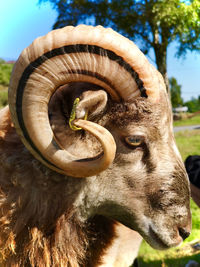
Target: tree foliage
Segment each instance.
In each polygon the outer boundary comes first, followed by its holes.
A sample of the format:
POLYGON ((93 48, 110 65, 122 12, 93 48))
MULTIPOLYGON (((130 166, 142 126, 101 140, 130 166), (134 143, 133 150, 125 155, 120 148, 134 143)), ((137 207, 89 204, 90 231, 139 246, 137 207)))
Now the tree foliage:
POLYGON ((195 112, 200 111, 200 95, 196 98, 193 97, 190 101, 185 102, 184 105, 188 107, 188 111, 192 113, 195 112))
POLYGON ((171 99, 172 107, 176 107, 184 105, 183 104, 183 100, 181 96, 181 85, 178 84, 176 79, 173 77, 169 79, 170 89, 171 99))
POLYGON ((68 25, 76 25, 80 23, 92 24, 96 25, 99 24, 111 27, 131 39, 137 42, 144 53, 147 54, 152 47, 154 51, 158 69, 162 74, 168 89, 167 66, 167 48, 172 41, 176 40, 178 44, 177 51, 178 56, 184 55, 189 50, 193 51, 194 50, 200 51, 200 0, 125 0, 39 0, 39 2, 44 2, 48 1, 52 3, 53 7, 57 10, 58 14, 57 20, 53 27, 58 28, 68 25))
POLYGON ((3 85, 8 86, 9 84, 12 68, 13 68, 13 64, 7 64, 4 60, 0 59, 0 85, 3 85))
POLYGON ((1 108, 7 105, 8 103, 8 92, 3 90, 4 91, 0 90, 0 108, 1 108))
POLYGON ((192 113, 199 111, 200 111, 200 94, 197 98, 193 97, 192 96, 191 100, 184 102, 181 95, 181 85, 178 84, 177 80, 173 77, 169 79, 170 89, 171 99, 172 107, 175 108, 179 106, 186 106, 188 107, 188 111, 192 113))

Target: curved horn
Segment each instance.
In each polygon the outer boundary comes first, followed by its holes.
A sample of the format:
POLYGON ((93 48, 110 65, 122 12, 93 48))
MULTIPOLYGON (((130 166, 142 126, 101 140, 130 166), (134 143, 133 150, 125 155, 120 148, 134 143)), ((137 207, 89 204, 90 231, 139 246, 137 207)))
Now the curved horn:
POLYGON ((23 51, 15 65, 11 79, 9 91, 9 103, 12 118, 16 128, 24 143, 33 155, 49 167, 61 173, 78 177, 85 177, 97 174, 109 166, 109 164, 113 161, 116 149, 114 140, 110 133, 102 127, 92 122, 83 122, 79 119, 75 124, 81 127, 97 137, 101 143, 104 151, 104 155, 91 159, 79 160, 58 146, 49 123, 48 112, 48 104, 51 97, 57 88, 65 84, 78 81, 85 82, 89 82, 100 86, 106 90, 114 100, 119 101, 122 99, 126 101, 130 101, 137 96, 148 97, 153 101, 158 100, 160 83, 156 71, 148 62, 146 58, 138 48, 129 40, 110 29, 105 29, 100 26, 95 27, 82 25, 75 27, 69 26, 61 29, 55 30, 45 36, 37 38, 30 46, 23 51))

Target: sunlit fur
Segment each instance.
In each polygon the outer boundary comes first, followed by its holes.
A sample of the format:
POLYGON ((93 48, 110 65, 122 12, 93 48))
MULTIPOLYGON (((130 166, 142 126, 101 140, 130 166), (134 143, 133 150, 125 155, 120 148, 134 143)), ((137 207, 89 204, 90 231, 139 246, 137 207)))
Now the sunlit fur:
MULTIPOLYGON (((115 103, 109 99, 106 108, 95 117, 90 114, 89 118, 107 128, 114 136, 117 147, 116 157, 112 165, 105 171, 96 176, 82 179, 64 176, 53 171, 44 166, 29 153, 20 140, 11 121, 9 111, 7 107, 0 112, 0 219, 0 250, 1 260, 4 267, 72 267, 85 266, 89 267, 102 266, 117 267, 112 258, 113 264, 108 262, 109 256, 120 236, 118 230, 120 223, 125 225, 130 229, 138 231, 153 247, 162 249, 178 245, 182 240, 177 229, 184 228, 190 229, 189 192, 188 180, 180 156, 174 148, 174 139, 171 124, 171 110, 166 94, 162 93, 160 103, 152 103, 146 99, 138 98, 132 103, 115 103), (135 149, 130 148, 124 141, 124 137, 136 134, 142 134, 146 140, 143 146, 135 149)), ((58 109, 54 109, 54 102, 50 106, 50 121, 56 137, 63 147, 68 146, 70 151, 82 157, 93 156, 101 150, 98 141, 83 131, 72 132, 67 125, 69 99, 64 97, 55 98, 58 109), (59 135, 59 125, 63 120, 67 122, 65 133, 59 135), (64 140, 70 135, 70 140, 64 140)), ((123 262, 123 254, 120 258, 123 262)), ((130 239, 127 244, 131 244, 130 239)))

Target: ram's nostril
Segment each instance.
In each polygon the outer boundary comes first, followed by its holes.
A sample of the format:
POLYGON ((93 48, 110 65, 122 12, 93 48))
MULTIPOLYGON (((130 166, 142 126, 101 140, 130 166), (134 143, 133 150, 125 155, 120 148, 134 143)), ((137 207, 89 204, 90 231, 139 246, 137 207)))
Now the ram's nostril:
POLYGON ((182 228, 180 228, 178 229, 179 233, 179 234, 182 238, 184 240, 190 235, 190 231, 189 233, 186 229, 182 228))

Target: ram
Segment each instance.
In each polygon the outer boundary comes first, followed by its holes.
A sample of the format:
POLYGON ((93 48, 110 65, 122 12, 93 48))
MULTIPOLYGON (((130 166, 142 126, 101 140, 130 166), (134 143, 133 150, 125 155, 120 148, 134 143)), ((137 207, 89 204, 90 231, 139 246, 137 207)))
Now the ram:
POLYGON ((188 179, 180 156, 175 144, 173 133, 171 108, 161 75, 147 60, 140 50, 129 40, 110 29, 82 25, 77 27, 70 26, 50 32, 46 36, 38 38, 22 52, 14 67, 9 88, 9 108, 5 107, 0 113, 0 239, 0 250, 2 266, 23 267, 31 267, 130 266, 135 256, 134 252, 141 239, 135 230, 155 249, 166 249, 177 245, 190 234, 191 218, 189 204, 190 193, 188 179))

